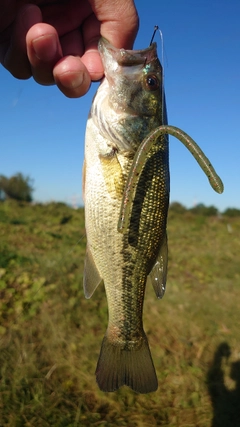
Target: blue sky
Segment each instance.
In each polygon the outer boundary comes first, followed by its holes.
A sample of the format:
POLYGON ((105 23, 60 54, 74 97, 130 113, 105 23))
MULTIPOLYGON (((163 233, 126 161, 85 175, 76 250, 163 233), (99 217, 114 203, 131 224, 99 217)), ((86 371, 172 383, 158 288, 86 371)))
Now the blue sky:
MULTIPOLYGON (((169 124, 178 126, 194 138, 209 158, 224 182, 225 192, 220 196, 212 190, 207 179, 192 156, 180 142, 174 138, 170 139, 171 201, 178 201, 191 208, 195 203, 213 204, 221 211, 230 206, 240 208, 240 139, 238 131, 240 120, 240 0, 150 0, 135 0, 140 18, 140 29, 134 48, 144 48, 148 46, 152 35, 154 25, 158 25, 163 33, 164 41, 165 85, 169 124)), ((15 79, 0 65, 0 173, 9 177, 19 171, 34 178, 34 199, 38 201, 56 200, 70 203, 74 199, 81 203, 81 183, 84 152, 84 136, 87 117, 93 96, 97 88, 97 84, 93 84, 88 94, 80 99, 67 99, 54 87, 44 87, 37 84, 32 80, 22 81, 15 79)), ((157 34, 156 39, 161 57, 160 40, 157 34)))

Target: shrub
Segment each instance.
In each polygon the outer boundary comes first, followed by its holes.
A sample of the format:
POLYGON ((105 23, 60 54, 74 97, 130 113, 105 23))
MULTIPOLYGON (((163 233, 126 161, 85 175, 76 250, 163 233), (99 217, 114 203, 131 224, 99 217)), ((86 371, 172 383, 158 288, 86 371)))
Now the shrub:
POLYGON ((170 208, 171 212, 178 213, 178 214, 182 214, 186 212, 186 210, 185 206, 178 202, 173 202, 170 204, 170 208))
POLYGON ((195 206, 195 207, 188 210, 194 214, 205 216, 214 216, 218 215, 218 209, 214 206, 213 205, 209 206, 205 206, 205 205, 201 203, 195 206))
POLYGON ((32 183, 32 179, 27 176, 25 178, 21 173, 17 173, 17 174, 9 178, 2 175, 0 177, 0 199, 8 198, 13 199, 20 201, 31 202, 32 200, 32 194, 33 190, 32 183))
POLYGON ((232 217, 236 217, 240 216, 240 210, 236 208, 227 208, 223 213, 224 216, 232 217))

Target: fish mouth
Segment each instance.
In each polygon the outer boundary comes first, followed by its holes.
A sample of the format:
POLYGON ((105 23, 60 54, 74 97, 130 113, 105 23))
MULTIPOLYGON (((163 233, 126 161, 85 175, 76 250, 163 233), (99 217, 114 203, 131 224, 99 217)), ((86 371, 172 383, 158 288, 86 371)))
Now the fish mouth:
POLYGON ((114 59, 119 65, 124 66, 130 66, 143 64, 147 64, 157 58, 157 45, 154 41, 149 47, 139 50, 130 50, 120 49, 116 48, 109 43, 106 39, 102 37, 99 41, 98 46, 99 51, 102 58, 105 63, 105 59, 110 60, 114 59))

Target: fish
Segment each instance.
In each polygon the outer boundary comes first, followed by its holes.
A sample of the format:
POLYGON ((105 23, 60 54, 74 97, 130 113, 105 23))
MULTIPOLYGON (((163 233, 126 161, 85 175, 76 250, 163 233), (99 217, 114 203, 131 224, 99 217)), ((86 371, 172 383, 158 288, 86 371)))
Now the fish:
POLYGON ((100 283, 104 283, 108 306, 108 325, 102 344, 96 370, 96 380, 100 389, 105 392, 112 392, 125 385, 138 393, 149 393, 157 390, 158 382, 147 338, 143 326, 143 309, 146 284, 151 283, 158 298, 162 298, 165 292, 167 277, 168 251, 167 236, 167 219, 169 203, 170 182, 169 169, 169 143, 168 134, 172 134, 183 142, 192 153, 211 181, 214 176, 214 183, 221 187, 220 180, 206 157, 201 157, 202 151, 190 137, 178 128, 168 125, 163 79, 163 70, 157 54, 157 46, 155 42, 145 49, 139 50, 116 49, 105 38, 99 40, 99 50, 105 70, 105 75, 94 97, 87 122, 85 140, 85 157, 83 171, 83 191, 85 207, 85 224, 87 241, 83 280, 85 298, 91 298, 100 283))

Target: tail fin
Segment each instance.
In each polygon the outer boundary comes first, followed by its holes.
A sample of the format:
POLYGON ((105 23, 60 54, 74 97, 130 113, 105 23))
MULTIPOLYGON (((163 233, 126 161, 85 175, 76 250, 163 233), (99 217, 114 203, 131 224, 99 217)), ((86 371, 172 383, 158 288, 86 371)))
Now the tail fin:
POLYGON ((111 343, 106 335, 103 340, 100 354, 96 370, 96 379, 100 389, 106 392, 112 392, 124 385, 128 386, 138 393, 147 393, 156 391, 158 387, 158 383, 152 359, 147 340, 145 335, 140 348, 130 350, 122 349, 121 346, 111 343))

